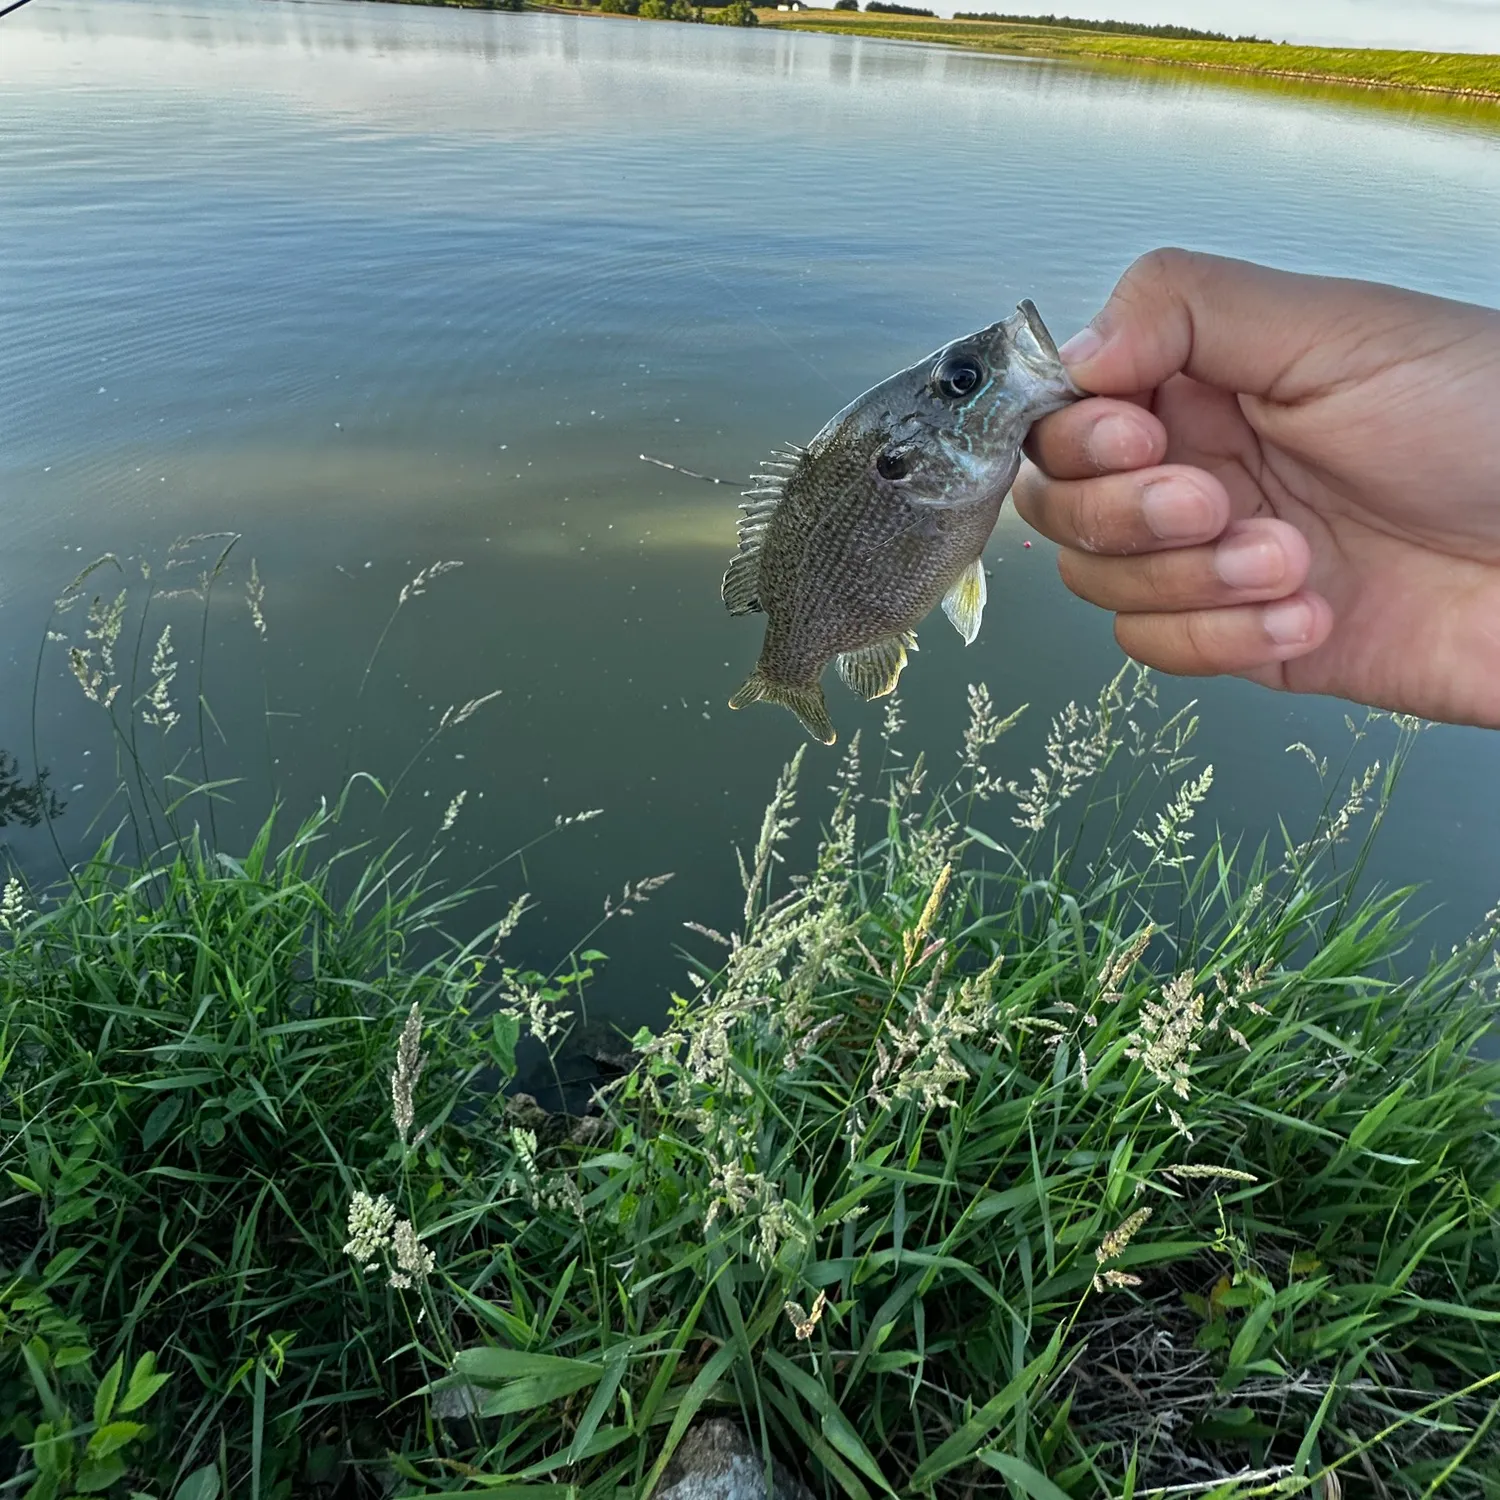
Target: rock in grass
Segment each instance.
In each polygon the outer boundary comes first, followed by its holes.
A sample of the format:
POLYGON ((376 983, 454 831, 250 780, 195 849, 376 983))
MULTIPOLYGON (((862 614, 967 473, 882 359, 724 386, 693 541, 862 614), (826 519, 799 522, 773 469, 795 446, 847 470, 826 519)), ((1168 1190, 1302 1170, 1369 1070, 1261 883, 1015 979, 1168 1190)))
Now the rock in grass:
POLYGON ((672 1458, 655 1493, 656 1500, 769 1500, 813 1500, 809 1491, 779 1464, 775 1464, 771 1488, 767 1491, 762 1456, 739 1426, 727 1419, 717 1418, 700 1423, 687 1435, 672 1458))

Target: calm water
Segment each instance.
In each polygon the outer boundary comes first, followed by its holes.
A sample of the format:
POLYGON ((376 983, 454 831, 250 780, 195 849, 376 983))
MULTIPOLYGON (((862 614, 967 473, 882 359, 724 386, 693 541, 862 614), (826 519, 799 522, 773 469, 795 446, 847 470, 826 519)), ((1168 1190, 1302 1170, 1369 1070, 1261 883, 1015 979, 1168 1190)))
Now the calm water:
MULTIPOLYGON (((507 869, 501 889, 538 893, 530 956, 548 959, 595 920, 603 894, 636 875, 678 872, 651 907, 599 938, 616 959, 600 997, 630 1021, 655 1013, 681 967, 670 951, 685 919, 731 922, 736 888, 731 843, 751 837, 775 769, 800 740, 789 715, 722 706, 756 654, 760 626, 726 617, 717 597, 737 496, 639 462, 640 453, 737 479, 778 440, 807 438, 846 398, 927 350, 1033 296, 1060 337, 1086 319, 1133 254, 1176 241, 1310 270, 1373 276, 1486 303, 1500 302, 1500 129, 1476 119, 1158 76, 1137 78, 858 39, 345 3, 39 0, 0 24, 0 742, 31 766, 31 678, 50 600, 82 563, 107 549, 178 587, 167 548, 184 533, 236 530, 266 583, 267 641, 253 635, 239 581, 220 592, 210 619, 208 692, 228 745, 215 744, 211 774, 247 776, 226 819, 258 814, 272 785, 295 811, 338 786, 348 760, 393 781, 450 704, 503 692, 417 762, 380 827, 428 832, 463 789, 453 872, 465 876, 572 811, 606 809, 507 869), (362 668, 403 584, 427 563, 463 561, 404 608, 359 703, 362 668)), ((1049 552, 1007 512, 993 541, 990 617, 967 653, 939 618, 904 684, 909 742, 951 757, 969 680, 1044 714, 1096 688, 1118 662, 1108 621, 1062 589, 1049 552)), ((1499 737, 1445 728, 1425 738, 1380 860, 1382 878, 1427 882, 1441 941, 1469 926, 1500 892, 1499 737)), ((1208 683, 1202 751, 1219 769, 1211 810, 1228 828, 1257 830, 1309 806, 1313 787, 1289 740, 1341 747, 1344 706, 1208 683)), ((57 827, 70 854, 90 843, 115 772, 106 737, 50 645, 35 718, 41 758, 68 807, 57 827)), ((52 856, 41 832, 12 823, 0 837, 40 871, 52 856)), ((877 716, 835 686, 829 696, 844 736, 877 716)), ((185 653, 196 647, 195 606, 165 604, 185 653)))

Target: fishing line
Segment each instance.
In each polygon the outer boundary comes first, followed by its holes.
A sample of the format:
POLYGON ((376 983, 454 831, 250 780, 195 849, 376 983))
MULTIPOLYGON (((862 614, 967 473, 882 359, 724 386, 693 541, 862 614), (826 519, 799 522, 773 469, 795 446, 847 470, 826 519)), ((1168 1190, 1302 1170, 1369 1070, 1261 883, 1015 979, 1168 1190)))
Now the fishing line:
POLYGON ((837 385, 826 372, 812 361, 805 352, 792 344, 780 330, 762 316, 760 312, 740 299, 730 284, 722 280, 714 271, 705 255, 694 258, 697 264, 743 312, 747 312, 774 338, 806 366, 831 389, 838 390, 837 385))
POLYGON ((728 485, 738 488, 742 482, 722 479, 714 476, 700 473, 643 453, 638 456, 643 461, 679 473, 687 477, 698 479, 717 485, 728 485))

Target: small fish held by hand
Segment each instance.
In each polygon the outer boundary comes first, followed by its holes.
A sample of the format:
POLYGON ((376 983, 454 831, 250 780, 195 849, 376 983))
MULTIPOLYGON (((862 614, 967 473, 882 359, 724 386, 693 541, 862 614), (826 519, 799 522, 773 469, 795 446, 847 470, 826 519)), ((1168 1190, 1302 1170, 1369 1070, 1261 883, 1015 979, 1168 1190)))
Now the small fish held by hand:
POLYGON ((729 701, 733 709, 761 699, 791 708, 814 737, 831 745, 836 736, 825 705, 820 676, 831 659, 850 688, 870 700, 893 691, 915 642, 914 628, 939 602, 967 644, 976 637, 987 594, 981 555, 1019 468, 1022 443, 1033 422, 1079 397, 1033 304, 1024 300, 1013 317, 956 341, 874 387, 837 414, 807 446, 775 457, 747 496, 736 553, 723 580, 722 595, 731 615, 761 610, 769 617, 760 658, 750 677, 729 701))

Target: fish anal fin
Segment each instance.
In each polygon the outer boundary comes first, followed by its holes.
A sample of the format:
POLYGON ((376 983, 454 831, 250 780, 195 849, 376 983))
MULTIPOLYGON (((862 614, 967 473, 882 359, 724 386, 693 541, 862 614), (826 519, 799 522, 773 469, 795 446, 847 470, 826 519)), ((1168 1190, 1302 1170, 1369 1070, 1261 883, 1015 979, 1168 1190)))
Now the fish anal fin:
POLYGON ((942 600, 942 606, 953 626, 963 638, 966 645, 971 644, 978 634, 987 597, 987 585, 981 560, 976 558, 964 571, 942 600))
POLYGON ((812 736, 825 744, 834 744, 836 732, 828 715, 821 685, 816 682, 809 685, 796 685, 777 682, 764 675, 758 667, 729 700, 729 707, 735 710, 753 702, 764 701, 778 704, 793 712, 812 736))
POLYGON ((887 695, 895 689, 908 657, 908 649, 915 649, 915 638, 909 632, 873 643, 858 650, 840 654, 836 659, 837 670, 847 685, 867 700, 887 695))
POLYGON ((721 589, 723 601, 731 615, 739 615, 762 609, 759 599, 759 548, 752 550, 743 550, 734 556, 724 576, 721 589))

